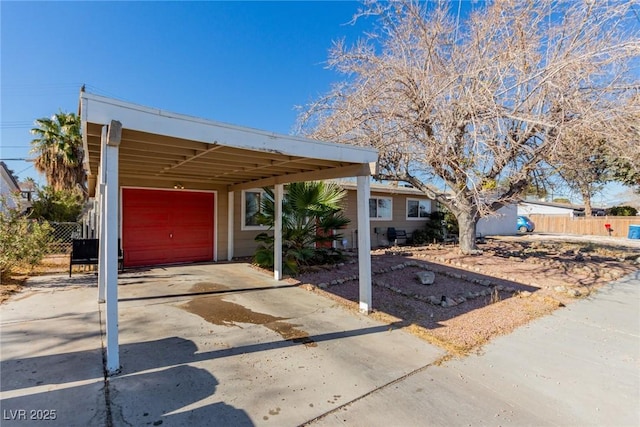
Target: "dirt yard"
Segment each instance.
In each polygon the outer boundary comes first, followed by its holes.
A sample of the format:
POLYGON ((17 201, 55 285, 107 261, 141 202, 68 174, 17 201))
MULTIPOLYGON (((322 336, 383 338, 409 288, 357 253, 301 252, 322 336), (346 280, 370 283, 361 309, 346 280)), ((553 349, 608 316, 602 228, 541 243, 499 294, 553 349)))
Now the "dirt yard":
MULTIPOLYGON (((634 248, 597 244, 590 242, 561 242, 533 240, 520 236, 512 238, 490 239, 480 245, 483 255, 467 256, 460 254, 456 247, 437 245, 422 247, 405 247, 374 251, 372 255, 374 316, 396 327, 401 327, 456 354, 463 354, 478 348, 496 335, 505 334, 530 321, 588 296, 599 287, 639 268, 640 252, 634 248), (424 285, 418 281, 418 273, 430 271, 434 273, 434 284, 424 285)), ((331 298, 357 311, 358 285, 358 268, 355 256, 343 265, 312 268, 297 278, 304 288, 331 298)))
MULTIPOLYGON (((68 272, 69 262, 69 254, 56 254, 45 257, 41 263, 31 270, 17 268, 10 277, 3 277, 0 286, 0 305, 14 294, 20 291, 29 277, 46 274, 59 273, 68 272)), ((78 266, 74 271, 80 271, 78 266)))
MULTIPOLYGON (((390 327, 401 327, 456 354, 463 354, 478 348, 496 335, 505 334, 530 321, 587 296, 604 284, 640 268, 640 251, 636 248, 589 242, 541 240, 539 236, 516 236, 489 240, 481 246, 484 254, 476 256, 462 256, 455 246, 396 247, 372 252, 374 318, 390 323, 390 327), (433 272, 433 283, 425 286, 418 281, 418 274, 433 272)), ((291 283, 297 283, 306 289, 326 296, 353 310, 358 310, 358 266, 355 254, 351 254, 350 259, 340 266, 312 267, 295 279, 286 279, 291 283)), ((0 285, 0 303, 19 291, 28 276, 68 271, 68 255, 49 257, 32 272, 20 272, 0 285)))

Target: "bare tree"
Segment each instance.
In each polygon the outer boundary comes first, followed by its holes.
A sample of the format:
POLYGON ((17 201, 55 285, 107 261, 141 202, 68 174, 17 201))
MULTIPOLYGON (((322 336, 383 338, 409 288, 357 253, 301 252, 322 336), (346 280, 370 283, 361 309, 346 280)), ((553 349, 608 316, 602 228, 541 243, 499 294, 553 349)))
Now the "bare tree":
POLYGON ((335 85, 327 95, 309 105, 300 117, 299 131, 314 137, 373 147, 379 149, 378 179, 406 181, 443 204, 457 217, 460 231, 460 245, 463 253, 475 253, 475 227, 479 218, 517 200, 529 186, 531 176, 564 141, 565 135, 580 127, 597 134, 612 134, 613 115, 622 114, 619 108, 610 108, 625 100, 638 83, 628 71, 630 61, 637 60, 640 53, 640 39, 631 2, 497 0, 473 12, 461 22, 448 9, 449 2, 368 2, 356 18, 375 15, 377 26, 353 47, 337 41, 330 52, 329 66, 346 75, 345 81, 335 85), (447 185, 446 193, 435 189, 441 184, 447 185))
POLYGON ((591 140, 588 134, 578 134, 573 136, 565 135, 563 143, 559 145, 553 154, 555 169, 560 177, 565 181, 572 190, 579 192, 584 204, 586 216, 592 216, 592 197, 603 189, 606 183, 612 180, 613 176, 608 161, 608 152, 606 140, 602 139, 591 140))
POLYGON ((612 143, 607 145, 609 166, 612 171, 614 179, 627 185, 635 188, 636 193, 640 194, 640 111, 637 107, 640 103, 640 90, 637 90, 635 95, 631 99, 629 107, 625 109, 628 113, 626 122, 620 123, 618 128, 624 129, 623 134, 627 138, 616 138, 612 143))

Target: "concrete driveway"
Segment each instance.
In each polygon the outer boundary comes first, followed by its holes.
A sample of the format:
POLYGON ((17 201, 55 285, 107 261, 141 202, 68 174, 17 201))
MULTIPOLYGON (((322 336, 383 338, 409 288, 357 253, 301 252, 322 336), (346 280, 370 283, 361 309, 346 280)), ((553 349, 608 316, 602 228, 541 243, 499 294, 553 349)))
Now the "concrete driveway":
POLYGON ((640 393, 640 276, 628 277, 587 299, 531 324, 486 346, 480 354, 438 365, 445 352, 397 328, 347 310, 316 294, 278 282, 243 263, 168 267, 131 271, 121 276, 119 289, 122 372, 105 382, 102 367, 101 305, 96 302, 97 287, 92 274, 31 279, 29 288, 2 306, 1 363, 2 425, 41 425, 43 417, 54 418, 47 425, 76 426, 168 425, 172 426, 337 425, 638 425, 640 393))

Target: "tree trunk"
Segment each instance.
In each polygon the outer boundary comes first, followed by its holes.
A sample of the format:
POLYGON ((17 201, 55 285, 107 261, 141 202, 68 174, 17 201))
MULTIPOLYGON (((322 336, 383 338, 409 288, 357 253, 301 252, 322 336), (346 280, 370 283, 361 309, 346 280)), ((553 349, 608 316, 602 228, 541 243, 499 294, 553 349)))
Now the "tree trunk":
POLYGON ((585 210, 585 217, 590 217, 592 216, 591 195, 589 191, 588 190, 586 191, 582 191, 582 196, 584 204, 585 210))
POLYGON ((481 253, 476 246, 476 226, 477 220, 471 212, 459 212, 456 216, 458 221, 459 233, 459 240, 460 248, 463 254, 472 255, 481 253))

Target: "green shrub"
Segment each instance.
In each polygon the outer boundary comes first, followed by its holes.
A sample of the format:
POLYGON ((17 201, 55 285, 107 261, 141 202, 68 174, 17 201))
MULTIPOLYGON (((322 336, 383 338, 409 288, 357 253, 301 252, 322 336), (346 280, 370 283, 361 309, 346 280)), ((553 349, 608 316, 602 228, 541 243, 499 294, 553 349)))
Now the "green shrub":
MULTIPOLYGON (((331 231, 341 229, 349 223, 349 219, 343 214, 341 204, 346 192, 335 183, 319 181, 317 182, 298 182, 287 185, 282 207, 282 226, 283 240, 282 245, 283 273, 294 275, 299 273, 301 267, 336 262, 343 259, 342 251, 332 248, 334 241, 340 241, 343 236, 339 233, 335 234, 331 231)), ((274 238, 272 233, 260 233, 255 239, 259 244, 254 255, 254 263, 265 268, 272 268, 274 263, 274 238)), ((261 212, 257 217, 258 223, 273 228, 275 221, 275 210, 274 195, 272 189, 265 189, 265 196, 261 203, 261 212)))
POLYGON ((429 221, 425 225, 423 229, 415 230, 412 234, 412 240, 413 244, 418 245, 428 244, 442 241, 443 237, 444 225, 443 227, 444 213, 436 211, 431 213, 429 221))
POLYGON ((424 228, 416 230, 412 233, 412 238, 413 244, 418 245, 428 244, 436 242, 442 242, 446 234, 458 235, 458 226, 457 221, 454 215, 448 212, 443 212, 435 211, 430 214, 430 220, 426 223, 424 228))
POLYGON ((616 216, 635 216, 638 214, 638 210, 636 208, 629 206, 617 206, 611 208, 607 210, 607 215, 616 216))
POLYGON ((37 191, 37 196, 32 205, 30 217, 34 219, 56 222, 73 222, 77 221, 82 212, 84 202, 82 193, 78 190, 55 190, 51 187, 46 186, 37 191))
POLYGON ((4 198, 0 198, 0 276, 5 277, 11 274, 12 270, 19 266, 31 268, 38 264, 47 253, 49 244, 52 239, 52 230, 49 224, 45 222, 41 223, 27 218, 17 209, 8 207, 4 198))

